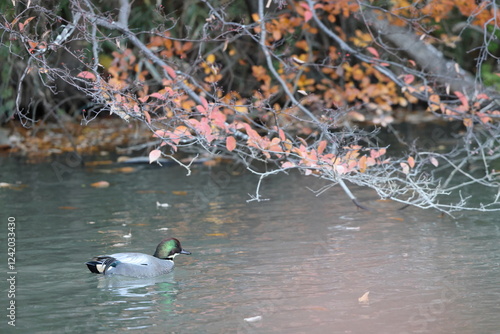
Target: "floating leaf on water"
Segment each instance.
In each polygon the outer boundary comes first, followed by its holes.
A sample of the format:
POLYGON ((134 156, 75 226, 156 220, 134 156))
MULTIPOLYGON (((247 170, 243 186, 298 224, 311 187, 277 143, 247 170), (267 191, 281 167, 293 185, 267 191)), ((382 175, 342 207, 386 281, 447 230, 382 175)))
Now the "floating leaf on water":
POLYGON ((368 304, 369 302, 369 291, 367 291, 367 292, 363 294, 359 299, 358 297, 358 302, 362 304, 368 304))
POLYGON ((181 196, 186 196, 188 194, 187 191, 172 191, 173 196, 174 195, 181 196))
POLYGON ((90 184, 91 187, 98 188, 106 188, 110 186, 110 183, 106 181, 100 181, 90 184))
POLYGON ((67 210, 73 210, 78 209, 77 207, 69 206, 62 206, 58 207, 58 209, 67 210))
POLYGON ((133 167, 120 167, 122 168, 118 168, 112 169, 112 172, 119 173, 131 173, 136 171, 137 169, 133 167))
POLYGON ((260 321, 262 320, 262 316, 253 316, 255 317, 244 318, 244 321, 251 322, 255 322, 260 321))
POLYGON ((226 237, 227 235, 227 233, 209 233, 204 235, 209 236, 217 236, 226 237))
POLYGON ((108 165, 113 164, 113 161, 109 160, 100 160, 96 161, 90 161, 85 163, 85 166, 89 167, 93 166, 108 165))

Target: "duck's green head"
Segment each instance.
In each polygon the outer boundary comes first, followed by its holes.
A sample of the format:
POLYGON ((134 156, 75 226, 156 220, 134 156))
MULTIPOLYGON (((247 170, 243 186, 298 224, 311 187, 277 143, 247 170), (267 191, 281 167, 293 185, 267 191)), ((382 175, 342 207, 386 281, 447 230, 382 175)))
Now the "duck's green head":
POLYGON ((182 249, 181 245, 178 239, 174 238, 169 238, 161 241, 157 247, 155 252, 153 256, 162 259, 174 260, 175 256, 179 254, 184 254, 189 255, 192 253, 183 249, 182 249))

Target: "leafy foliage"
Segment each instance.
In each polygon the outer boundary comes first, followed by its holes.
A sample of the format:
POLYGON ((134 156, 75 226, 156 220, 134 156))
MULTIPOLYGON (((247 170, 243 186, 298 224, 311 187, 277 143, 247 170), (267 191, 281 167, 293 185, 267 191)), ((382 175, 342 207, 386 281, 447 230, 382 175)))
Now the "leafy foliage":
MULTIPOLYGON (((477 83, 462 67, 475 68, 490 66, 498 60, 498 51, 487 43, 469 45, 461 38, 466 28, 485 38, 496 37, 500 11, 493 2, 457 1, 440 0, 414 4, 404 0, 398 0, 380 5, 378 1, 266 1, 221 3, 218 7, 207 1, 191 6, 186 2, 172 1, 156 7, 148 1, 133 3, 123 0, 118 9, 99 7, 87 1, 69 1, 70 20, 58 15, 57 8, 30 7, 29 3, 22 2, 2 16, 2 28, 10 38, 1 42, 11 48, 22 45, 30 56, 26 69, 20 79, 19 94, 25 76, 34 73, 47 85, 58 79, 76 88, 92 99, 96 107, 84 112, 83 119, 89 121, 105 109, 127 121, 137 120, 147 125, 159 143, 149 156, 152 163, 162 156, 196 148, 238 159, 263 178, 273 173, 297 169, 305 174, 324 178, 340 186, 355 201, 344 180, 374 189, 383 197, 422 207, 432 207, 448 212, 466 207, 464 198, 456 204, 439 204, 439 198, 449 192, 437 179, 425 176, 443 161, 453 170, 461 169, 448 156, 433 152, 420 152, 409 144, 410 156, 387 158, 387 147, 377 146, 376 134, 354 129, 353 124, 359 121, 385 127, 397 121, 399 113, 406 116, 408 107, 425 105, 428 113, 437 118, 461 121, 467 133, 462 152, 471 159, 479 156, 485 163, 484 177, 471 176, 471 182, 497 188, 496 172, 488 169, 488 161, 498 156, 498 120, 500 109, 495 100, 496 90, 477 83), (443 54, 459 46, 479 54, 475 66, 447 61, 443 54), (254 161, 261 161, 276 167, 272 172, 257 172, 254 161), (57 60, 61 54, 71 54, 71 64, 60 64, 57 60), (44 20, 37 23, 32 18, 43 12, 44 20), (405 47, 409 40, 416 49, 405 47), (62 28, 56 28, 58 22, 66 22, 62 28), (140 8, 149 15, 141 18, 140 8), (47 36, 43 31, 53 32, 56 36, 47 36), (232 6, 249 10, 232 10, 232 6)), ((20 102, 16 101, 18 117, 26 117, 20 102)), ((496 200, 487 207, 481 206, 480 210, 498 209, 496 200)), ((491 82, 491 78, 479 71, 474 75, 481 81, 481 74, 491 82)))

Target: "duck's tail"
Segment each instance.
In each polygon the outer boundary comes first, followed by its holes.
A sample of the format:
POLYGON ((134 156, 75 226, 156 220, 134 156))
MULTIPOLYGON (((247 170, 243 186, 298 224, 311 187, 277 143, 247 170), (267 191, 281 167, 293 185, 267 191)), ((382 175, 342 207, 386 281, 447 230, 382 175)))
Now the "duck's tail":
POLYGON ((85 263, 90 271, 93 273, 98 274, 105 274, 107 270, 110 266, 115 266, 118 260, 113 257, 109 256, 101 256, 99 257, 93 258, 92 261, 87 262, 85 263))

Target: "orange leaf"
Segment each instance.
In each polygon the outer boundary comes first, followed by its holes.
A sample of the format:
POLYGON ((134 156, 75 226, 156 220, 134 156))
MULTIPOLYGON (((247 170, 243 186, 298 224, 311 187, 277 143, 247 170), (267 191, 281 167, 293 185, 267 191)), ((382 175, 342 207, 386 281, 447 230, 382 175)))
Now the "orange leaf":
POLYGON ((228 136, 226 139, 226 147, 229 151, 233 151, 236 147, 236 141, 234 137, 232 136, 228 136))
POLYGON ((359 168, 361 173, 364 173, 367 167, 367 158, 366 156, 362 156, 359 160, 358 165, 359 168))
POLYGON ((106 188, 110 186, 109 182, 105 181, 100 181, 98 182, 97 182, 90 184, 91 187, 98 188, 106 188))
POLYGON ((326 140, 322 140, 319 144, 317 150, 318 153, 321 154, 323 153, 327 145, 327 141, 326 140))
POLYGON ((410 167, 413 168, 415 166, 415 162, 414 158, 410 156, 407 160, 410 167))
POLYGON ((149 163, 151 164, 153 162, 157 161, 161 156, 161 150, 155 149, 156 150, 152 150, 149 155, 149 163))

